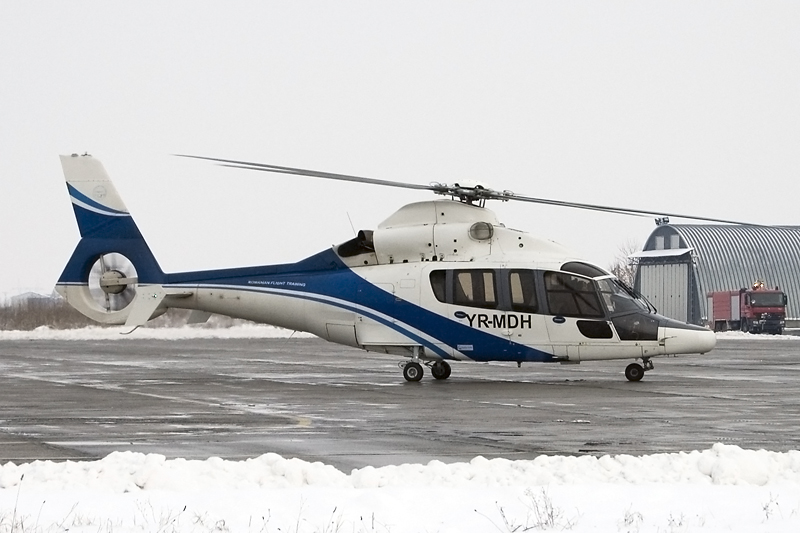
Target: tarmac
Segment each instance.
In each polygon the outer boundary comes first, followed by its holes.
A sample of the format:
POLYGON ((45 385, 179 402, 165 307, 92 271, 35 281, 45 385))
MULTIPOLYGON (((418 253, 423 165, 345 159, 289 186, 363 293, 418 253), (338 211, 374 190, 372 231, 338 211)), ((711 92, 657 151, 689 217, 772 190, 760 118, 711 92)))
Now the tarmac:
POLYGON ((0 341, 0 464, 50 460, 92 460, 116 451, 131 451, 192 459, 244 459, 270 452, 330 464, 344 471, 369 465, 468 461, 477 456, 528 460, 540 455, 649 454, 707 449, 718 442, 774 451, 800 450, 800 340, 750 337, 720 339, 715 350, 705 355, 653 359, 656 367, 639 382, 627 382, 622 372, 629 361, 592 362, 578 365, 453 363, 452 376, 446 381, 433 380, 428 369, 421 383, 406 383, 398 366, 401 358, 364 352, 315 339, 46 341, 0 341))

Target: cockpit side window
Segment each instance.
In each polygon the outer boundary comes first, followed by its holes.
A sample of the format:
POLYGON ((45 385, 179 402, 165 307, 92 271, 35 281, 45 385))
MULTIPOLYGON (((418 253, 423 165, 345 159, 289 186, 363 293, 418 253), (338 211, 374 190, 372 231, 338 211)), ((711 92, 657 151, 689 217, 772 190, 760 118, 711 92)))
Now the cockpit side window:
POLYGON ((538 304, 535 287, 535 272, 532 270, 511 270, 509 273, 509 283, 511 306, 513 311, 525 313, 536 313, 538 310, 538 304))
POLYGON ((494 271, 490 270, 453 270, 453 304, 460 305, 494 309, 498 306, 495 276, 494 271))
POLYGON ((590 279, 563 272, 545 272, 544 279, 548 306, 551 314, 583 318, 601 318, 605 316, 594 282, 590 279))

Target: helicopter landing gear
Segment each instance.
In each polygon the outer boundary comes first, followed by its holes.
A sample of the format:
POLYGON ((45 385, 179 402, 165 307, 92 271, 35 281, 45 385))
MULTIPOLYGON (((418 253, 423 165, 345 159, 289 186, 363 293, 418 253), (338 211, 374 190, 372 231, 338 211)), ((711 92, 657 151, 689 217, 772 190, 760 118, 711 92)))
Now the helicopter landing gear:
POLYGON ((410 382, 417 382, 421 380, 424 373, 422 365, 420 363, 420 346, 412 346, 412 357, 411 361, 402 366, 403 370, 403 375, 406 380, 410 382))
POLYGON ((633 363, 627 366, 625 370, 625 374, 626 378, 630 381, 639 381, 643 378, 646 371, 652 370, 655 367, 649 357, 645 357, 647 358, 643 358, 643 366, 637 363, 633 363))
POLYGON ((421 365, 417 362, 411 361, 403 366, 403 375, 406 380, 410 382, 416 382, 421 380, 423 376, 423 369, 421 365))
POLYGON ((438 361, 430 365, 431 372, 434 378, 438 380, 445 380, 450 376, 451 372, 451 367, 447 362, 443 361, 438 361))

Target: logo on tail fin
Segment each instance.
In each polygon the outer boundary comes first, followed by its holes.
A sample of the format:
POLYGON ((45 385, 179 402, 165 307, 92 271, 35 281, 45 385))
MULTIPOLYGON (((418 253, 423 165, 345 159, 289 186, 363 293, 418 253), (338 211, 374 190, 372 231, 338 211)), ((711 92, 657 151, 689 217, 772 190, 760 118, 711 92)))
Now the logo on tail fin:
MULTIPOLYGON (((67 183, 68 190, 73 204, 84 209, 100 215, 120 217, 130 216, 130 212, 116 210, 102 204, 90 198, 79 191, 69 183, 67 183)), ((100 200, 106 197, 107 193, 107 189, 103 185, 98 185, 92 191, 93 195, 100 200)))

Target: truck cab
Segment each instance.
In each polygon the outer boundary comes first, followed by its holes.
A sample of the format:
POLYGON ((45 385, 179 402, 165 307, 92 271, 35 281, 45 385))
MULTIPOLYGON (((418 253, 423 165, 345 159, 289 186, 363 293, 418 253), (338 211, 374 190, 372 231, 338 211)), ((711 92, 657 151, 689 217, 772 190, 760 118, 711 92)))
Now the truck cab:
POLYGON ((753 333, 759 333, 782 334, 785 324, 785 309, 787 302, 787 295, 776 288, 773 290, 760 288, 746 291, 743 295, 741 318, 741 330, 753 333))
POLYGON ((787 296, 777 286, 773 289, 766 288, 764 282, 758 281, 749 288, 743 288, 736 291, 716 291, 708 293, 709 325, 716 331, 740 330, 745 332, 758 334, 762 333, 781 334, 785 326, 787 296))

